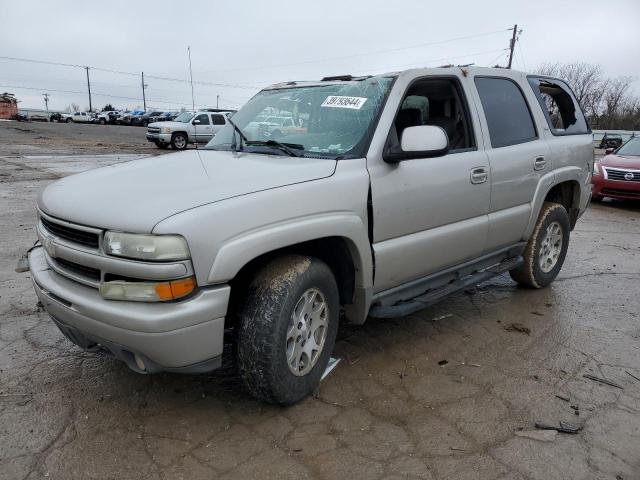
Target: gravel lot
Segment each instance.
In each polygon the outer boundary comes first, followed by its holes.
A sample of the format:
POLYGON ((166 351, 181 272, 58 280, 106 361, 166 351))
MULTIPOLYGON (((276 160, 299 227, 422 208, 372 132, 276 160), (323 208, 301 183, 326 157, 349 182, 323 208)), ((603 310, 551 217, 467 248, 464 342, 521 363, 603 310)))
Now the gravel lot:
POLYGON ((393 320, 370 320, 362 327, 341 326, 335 355, 343 360, 314 396, 289 409, 264 405, 245 396, 230 370, 202 376, 138 375, 108 357, 85 353, 67 341, 37 305, 28 273, 14 273, 17 258, 34 242, 35 197, 50 181, 75 172, 160 152, 144 140, 144 129, 82 125, 20 124, 1 122, 0 127, 0 387, 0 478, 103 479, 319 478, 380 479, 625 479, 640 479, 640 379, 640 345, 640 204, 606 202, 591 207, 572 234, 570 250, 560 278, 548 289, 533 291, 519 288, 505 275, 409 317, 393 320), (561 420, 578 423, 585 428, 576 435, 547 433, 545 439, 529 439, 535 421, 556 424, 561 420), (624 388, 617 388, 584 378, 584 373, 606 378, 624 388))

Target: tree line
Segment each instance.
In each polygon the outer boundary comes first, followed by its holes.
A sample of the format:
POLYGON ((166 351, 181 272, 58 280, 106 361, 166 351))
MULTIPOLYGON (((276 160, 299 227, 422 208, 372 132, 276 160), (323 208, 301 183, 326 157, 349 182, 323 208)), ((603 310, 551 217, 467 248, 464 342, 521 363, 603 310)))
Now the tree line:
POLYGON ((589 121, 592 129, 611 130, 640 130, 640 99, 632 92, 631 87, 634 80, 630 75, 612 78, 604 76, 601 66, 580 62, 572 63, 550 63, 542 64, 538 69, 539 74, 561 78, 569 84, 589 121))

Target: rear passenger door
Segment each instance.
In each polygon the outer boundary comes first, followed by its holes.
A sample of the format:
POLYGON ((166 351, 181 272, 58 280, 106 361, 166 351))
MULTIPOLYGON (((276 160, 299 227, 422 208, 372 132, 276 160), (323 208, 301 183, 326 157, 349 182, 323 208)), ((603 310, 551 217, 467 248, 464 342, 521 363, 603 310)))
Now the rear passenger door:
POLYGON ((215 136, 221 129, 226 124, 225 115, 216 113, 211 115, 212 131, 212 135, 215 136))
POLYGON ((481 108, 480 117, 487 140, 485 144, 491 167, 491 199, 487 242, 485 251, 490 252, 516 243, 522 240, 532 212, 532 203, 542 177, 548 174, 548 183, 552 182, 552 168, 548 145, 541 137, 535 122, 531 107, 535 101, 530 90, 526 93, 515 79, 502 77, 475 76, 474 81, 481 108))

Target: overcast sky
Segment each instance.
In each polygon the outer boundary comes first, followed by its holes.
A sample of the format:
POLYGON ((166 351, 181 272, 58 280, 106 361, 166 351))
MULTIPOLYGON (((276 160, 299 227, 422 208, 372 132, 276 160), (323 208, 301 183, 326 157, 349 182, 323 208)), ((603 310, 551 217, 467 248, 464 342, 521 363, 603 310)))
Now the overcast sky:
MULTIPOLYGON (((109 102, 118 107, 142 106, 141 71, 148 75, 187 79, 189 75, 187 46, 191 46, 194 80, 234 86, 195 85, 195 104, 214 106, 219 94, 221 107, 238 107, 262 86, 285 80, 318 79, 325 75, 378 73, 411 67, 474 63, 478 65, 505 64, 511 28, 515 22, 523 30, 515 53, 514 68, 530 71, 543 62, 584 62, 600 64, 607 76, 631 75, 640 80, 640 0, 582 1, 539 0, 532 2, 516 2, 512 0, 456 1, 397 0, 391 1, 358 0, 182 1, 63 1, 3 0, 0 6, 0 55, 89 66, 137 74, 132 76, 90 69, 94 109, 109 102)), ((50 110, 62 110, 72 102, 88 109, 85 69, 0 60, 0 90, 16 93, 21 107, 44 108, 42 93, 50 92, 50 110)), ((147 78, 147 106, 173 110, 191 103, 190 84, 147 78)), ((633 89, 640 95, 640 82, 636 79, 633 89)))

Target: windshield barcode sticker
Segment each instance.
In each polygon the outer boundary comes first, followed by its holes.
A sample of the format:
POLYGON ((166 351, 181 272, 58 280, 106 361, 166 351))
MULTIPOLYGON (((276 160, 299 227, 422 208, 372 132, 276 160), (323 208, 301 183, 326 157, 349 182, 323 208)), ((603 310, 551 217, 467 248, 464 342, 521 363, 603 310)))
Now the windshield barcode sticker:
POLYGON ((346 108, 351 109, 359 109, 363 106, 367 99, 363 97, 339 96, 328 96, 325 100, 320 107, 346 108))

